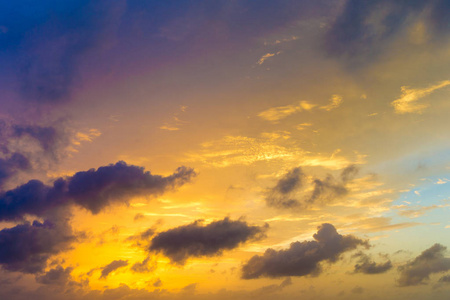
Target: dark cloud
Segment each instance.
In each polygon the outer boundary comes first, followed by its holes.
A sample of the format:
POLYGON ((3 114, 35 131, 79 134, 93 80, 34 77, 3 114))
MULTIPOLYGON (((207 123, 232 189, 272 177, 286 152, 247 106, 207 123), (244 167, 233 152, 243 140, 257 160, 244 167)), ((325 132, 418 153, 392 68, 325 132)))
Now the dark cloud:
POLYGON ((64 285, 68 283, 71 279, 71 273, 73 269, 74 268, 70 267, 65 268, 61 266, 58 265, 58 266, 52 269, 51 269, 45 273, 36 277, 36 281, 39 283, 43 284, 58 285, 64 285))
POLYGON ((77 75, 80 58, 90 50, 101 47, 109 37, 108 31, 116 26, 111 21, 120 22, 118 11, 123 5, 123 0, 112 3, 104 3, 88 1, 70 1, 59 3, 55 1, 47 1, 38 4, 28 3, 26 9, 19 3, 12 5, 1 4, 2 16, 4 13, 3 24, 8 30, 2 38, 4 50, 16 53, 19 70, 18 74, 20 85, 20 92, 24 99, 31 101, 48 102, 56 102, 64 100, 70 96, 75 79, 77 75), (23 13, 29 10, 37 11, 33 16, 23 13), (23 24, 17 24, 15 19, 21 19, 23 24))
POLYGON ((41 223, 35 220, 32 224, 28 223, 18 225, 14 227, 0 230, 0 263, 7 271, 17 271, 27 273, 37 273, 42 272, 45 268, 49 257, 62 251, 67 250, 70 245, 75 239, 70 226, 64 221, 55 222, 45 221, 41 223))
POLYGON ((18 137, 28 136, 36 140, 40 145, 44 151, 44 152, 49 153, 55 155, 57 149, 63 138, 61 134, 53 127, 49 126, 27 125, 13 125, 13 136, 18 137))
POLYGON ((156 261, 152 260, 150 256, 148 256, 141 262, 136 262, 136 263, 132 265, 131 269, 133 272, 140 273, 147 273, 153 271, 156 267, 156 261))
POLYGON ((19 171, 24 170, 29 170, 31 167, 29 160, 21 153, 16 152, 11 154, 8 158, 0 158, 0 187, 10 178, 14 175, 19 171))
POLYGON ((213 222, 204 226, 198 221, 191 224, 174 228, 157 234, 152 240, 149 250, 160 252, 171 259, 171 261, 177 264, 184 264, 188 258, 192 257, 213 256, 220 255, 225 250, 230 250, 236 248, 241 244, 249 240, 264 238, 267 227, 252 226, 241 220, 232 221, 227 217, 222 220, 213 222))
POLYGON ((100 278, 105 278, 112 272, 120 268, 124 267, 128 265, 128 261, 122 260, 115 260, 110 263, 102 268, 101 270, 101 274, 100 278))
POLYGON ((349 60, 357 63, 364 59, 376 57, 393 39, 397 35, 414 25, 419 20, 424 21, 427 29, 427 34, 436 41, 440 39, 444 36, 448 36, 448 32, 450 15, 450 3, 446 0, 435 0, 431 1, 425 0, 402 0, 398 1, 380 0, 368 1, 348 0, 345 5, 342 11, 331 25, 325 37, 325 47, 328 52, 333 55, 343 57, 349 60))
POLYGON ((306 178, 300 167, 295 168, 286 173, 278 182, 274 187, 267 190, 265 200, 268 206, 284 209, 300 208, 303 209, 315 205, 322 205, 331 202, 335 199, 345 196, 348 192, 346 185, 349 181, 351 181, 358 172, 357 166, 351 165, 343 170, 340 175, 340 180, 335 179, 332 175, 329 174, 323 179, 314 178, 311 184, 312 192, 308 193, 305 190, 305 183, 306 178))
POLYGON ((258 255, 253 256, 242 268, 242 279, 253 279, 261 277, 303 276, 310 275, 315 275, 321 273, 321 267, 320 263, 326 261, 331 263, 336 262, 343 253, 354 249, 360 246, 368 247, 368 241, 360 239, 351 235, 342 235, 338 233, 333 225, 325 223, 318 227, 317 233, 313 235, 314 241, 310 241, 296 242, 292 243, 288 249, 278 251, 270 248, 266 250, 262 256, 258 255))
POLYGON ((160 195, 166 191, 174 189, 190 181, 196 174, 193 169, 182 167, 178 168, 175 173, 169 176, 165 177, 158 175, 153 175, 149 172, 144 170, 144 168, 126 164, 125 162, 119 162, 115 164, 83 172, 76 173, 68 182, 68 187, 67 196, 72 199, 77 204, 89 210, 96 215, 103 208, 115 202, 127 202, 126 197, 130 197, 140 195, 160 195))
POLYGON ((78 172, 73 176, 66 179, 61 178, 55 181, 51 187, 37 180, 32 180, 27 183, 0 195, 0 220, 13 220, 20 219, 26 214, 41 216, 53 208, 74 203, 83 207, 95 214, 100 212, 103 208, 114 203, 128 203, 128 197, 140 195, 150 195, 155 196, 176 188, 186 183, 197 174, 191 169, 183 167, 178 168, 174 174, 166 177, 151 174, 140 167, 128 165, 124 161, 84 172, 78 172))
POLYGON ((448 275, 441 277, 439 280, 439 282, 446 283, 450 283, 450 275, 448 275))
MULTIPOLYGON (((140 195, 159 195, 166 191, 174 189, 189 181, 195 174, 194 170, 183 167, 179 168, 174 174, 166 177, 151 174, 140 167, 128 165, 124 162, 119 162, 108 166, 77 173, 73 176, 66 179, 61 178, 55 181, 51 187, 37 180, 32 180, 14 189, 5 192, 0 195, 0 221, 20 221, 24 223, 11 228, 0 230, 0 263, 6 270, 33 273, 43 272, 49 257, 67 249, 75 239, 68 221, 70 212, 68 208, 72 205, 78 205, 84 207, 95 214, 107 206, 118 202, 127 203, 129 197, 140 195), (31 224, 24 222, 26 214, 46 219, 43 223, 36 221, 31 224)), ((140 239, 148 239, 153 234, 149 230, 141 234, 140 239)))
POLYGON ((383 263, 377 263, 371 260, 371 258, 367 255, 361 252, 354 256, 359 257, 359 261, 358 262, 354 267, 354 272, 356 273, 371 274, 378 274, 386 272, 392 268, 392 264, 390 260, 387 261, 383 263))
POLYGON ((399 286, 410 286, 424 284, 431 274, 445 272, 450 270, 450 257, 445 257, 446 247, 437 243, 425 250, 413 260, 399 267, 398 268, 400 275, 398 282, 399 286))

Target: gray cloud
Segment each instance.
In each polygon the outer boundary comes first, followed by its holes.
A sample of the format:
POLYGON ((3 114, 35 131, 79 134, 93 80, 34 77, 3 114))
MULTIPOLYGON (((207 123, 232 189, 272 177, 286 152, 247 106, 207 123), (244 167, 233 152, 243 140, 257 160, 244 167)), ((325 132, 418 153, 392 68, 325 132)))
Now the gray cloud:
POLYGON ((68 283, 71 279, 71 273, 73 269, 74 268, 70 267, 65 268, 61 266, 58 265, 57 267, 51 269, 45 273, 36 277, 36 281, 39 283, 43 284, 60 285, 64 285, 68 283))
POLYGON ((358 172, 357 166, 352 165, 341 171, 340 180, 335 179, 332 175, 328 174, 324 179, 315 178, 312 182, 312 193, 305 193, 305 182, 306 178, 300 167, 295 168, 286 173, 277 183, 275 186, 267 190, 265 199, 267 206, 284 209, 299 208, 304 209, 314 205, 322 205, 331 202, 335 199, 345 196, 348 192, 346 185, 349 181, 351 181, 358 172))
POLYGON ((124 161, 84 172, 78 172, 73 176, 66 179, 61 178, 55 181, 51 187, 37 180, 32 180, 12 190, 7 191, 0 195, 0 220, 15 220, 20 219, 26 214, 41 216, 51 209, 71 204, 75 204, 85 208, 95 214, 100 212, 105 207, 117 203, 128 203, 128 197, 140 195, 160 195, 165 192, 177 188, 191 180, 196 174, 193 169, 182 167, 178 168, 174 174, 166 177, 151 174, 139 166, 127 165, 124 161))
POLYGON ((450 258, 444 256, 447 248, 440 244, 437 243, 425 250, 413 260, 399 267, 398 268, 400 275, 398 282, 399 286, 412 286, 422 284, 424 284, 431 274, 445 272, 450 270, 450 258))
POLYGON ((140 167, 128 165, 124 162, 119 162, 115 164, 83 172, 79 172, 69 179, 67 185, 67 196, 72 199, 77 204, 89 210, 96 215, 103 208, 117 202, 127 202, 126 198, 139 195, 160 195, 165 192, 179 187, 191 180, 196 174, 192 168, 180 167, 172 175, 165 177, 158 175, 154 175, 140 167))
POLYGON ((30 223, 21 224, 11 228, 7 228, 0 231, 0 263, 7 271, 17 271, 25 273, 37 273, 42 272, 45 268, 49 257, 60 252, 68 249, 70 245, 76 238, 73 234, 70 225, 67 224, 66 220, 53 222, 47 220, 42 223, 37 221, 30 223))
MULTIPOLYGON (((140 167, 128 165, 123 161, 118 163, 85 172, 78 172, 73 176, 66 179, 61 178, 55 181, 51 187, 37 180, 32 180, 16 188, 0 194, 0 221, 18 221, 24 223, 0 231, 0 264, 7 270, 28 273, 39 273, 44 270, 49 257, 67 249, 76 238, 68 222, 70 218, 69 207, 73 205, 81 206, 96 214, 104 208, 115 203, 128 203, 128 197, 139 195, 158 195, 183 185, 196 175, 193 170, 184 167, 178 168, 174 174, 166 177, 151 174, 140 167), (43 223, 34 220, 32 224, 25 222, 24 216, 29 215, 44 218, 43 223)), ((140 239, 149 239, 153 232, 149 230, 141 234, 140 239)))
POLYGON ((371 258, 367 255, 361 252, 360 252, 354 257, 359 257, 358 263, 354 266, 354 272, 356 273, 371 274, 377 274, 384 273, 391 269, 392 268, 392 264, 390 260, 387 261, 383 263, 377 263, 371 260, 371 258))
POLYGON ((259 239, 265 237, 265 232, 267 227, 252 226, 241 220, 232 221, 227 217, 222 220, 213 222, 204 226, 198 221, 191 224, 174 228, 157 234, 152 240, 149 250, 152 251, 161 252, 175 263, 181 265, 185 263, 187 259, 191 257, 214 256, 219 255, 225 250, 230 250, 235 248, 249 240, 259 239))
POLYGON ((321 273, 321 267, 320 263, 326 261, 332 263, 337 261, 343 252, 352 250, 360 246, 368 247, 368 241, 360 239, 351 235, 340 235, 332 224, 325 223, 318 227, 317 233, 313 235, 314 241, 307 241, 291 243, 290 248, 278 251, 270 248, 266 250, 262 256, 258 255, 253 256, 242 268, 242 279, 253 279, 261 277, 268 277, 297 276, 315 275, 321 273))
POLYGON ((358 64, 370 58, 375 58, 387 45, 393 41, 394 37, 400 34, 420 20, 424 22, 427 29, 427 33, 434 41, 438 41, 443 37, 448 35, 448 21, 450 17, 450 3, 446 0, 437 0, 433 1, 421 0, 404 0, 398 1, 380 0, 370 1, 348 0, 341 13, 331 25, 325 37, 325 41, 324 45, 327 52, 332 55, 345 58, 347 61, 358 64))
POLYGON ((10 155, 9 157, 5 158, 0 158, 0 187, 10 178, 14 175, 19 171, 25 170, 29 170, 31 167, 29 160, 21 153, 15 152, 10 155))
POLYGON ((101 269, 101 274, 100 278, 104 278, 104 279, 112 272, 120 268, 124 267, 128 265, 128 261, 122 260, 115 260, 110 263, 102 268, 101 269))

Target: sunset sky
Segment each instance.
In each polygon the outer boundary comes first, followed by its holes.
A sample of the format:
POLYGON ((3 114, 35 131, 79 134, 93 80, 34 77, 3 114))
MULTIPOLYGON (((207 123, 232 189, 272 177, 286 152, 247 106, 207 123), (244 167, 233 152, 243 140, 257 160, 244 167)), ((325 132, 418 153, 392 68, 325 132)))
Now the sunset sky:
POLYGON ((85 0, 0 1, 0 299, 136 300, 141 299, 187 300, 402 299, 450 299, 450 8, 449 0, 197 0, 193 1, 151 0, 93 1, 85 0))

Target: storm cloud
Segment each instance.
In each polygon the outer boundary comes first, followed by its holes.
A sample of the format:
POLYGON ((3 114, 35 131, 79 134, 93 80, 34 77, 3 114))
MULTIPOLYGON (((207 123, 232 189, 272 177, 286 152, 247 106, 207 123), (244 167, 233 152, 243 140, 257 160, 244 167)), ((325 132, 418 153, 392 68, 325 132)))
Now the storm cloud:
POLYGON ((221 255, 224 250, 230 250, 236 248, 241 244, 251 240, 257 240, 265 237, 265 232, 268 227, 252 226, 241 220, 232 221, 227 217, 222 220, 216 221, 203 226, 199 220, 191 224, 174 228, 157 234, 152 240, 149 250, 152 251, 161 252, 173 262, 180 265, 185 264, 186 260, 191 257, 214 256, 221 255))
POLYGON ((338 233, 333 225, 325 223, 318 227, 317 233, 313 235, 314 241, 293 242, 288 249, 278 251, 271 248, 267 249, 263 255, 255 255, 246 263, 242 266, 242 279, 253 279, 261 277, 269 277, 298 276, 315 275, 321 273, 321 262, 327 262, 332 263, 337 261, 343 253, 355 249, 359 246, 369 247, 368 241, 360 239, 351 235, 342 235, 338 233))
POLYGON ((399 267, 398 268, 400 275, 398 282, 399 286, 412 286, 422 284, 424 284, 431 274, 445 272, 450 270, 450 257, 445 257, 446 247, 437 243, 425 250, 413 260, 399 267))
POLYGON ((358 172, 358 167, 351 165, 341 171, 340 180, 334 178, 332 175, 328 174, 324 179, 314 178, 308 185, 306 176, 302 171, 300 167, 295 168, 289 171, 279 180, 275 186, 267 190, 265 199, 267 206, 283 209, 288 209, 297 208, 304 209, 314 205, 322 205, 331 202, 335 199, 340 198, 348 194, 348 190, 345 185, 353 179, 358 172), (306 189, 309 185, 313 190, 307 193, 306 189))

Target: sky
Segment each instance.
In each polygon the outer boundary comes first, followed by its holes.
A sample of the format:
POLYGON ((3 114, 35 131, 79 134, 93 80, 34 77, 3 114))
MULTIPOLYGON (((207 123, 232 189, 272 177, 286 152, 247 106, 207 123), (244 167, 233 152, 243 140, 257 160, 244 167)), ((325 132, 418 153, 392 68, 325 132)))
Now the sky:
POLYGON ((265 299, 450 299, 450 119, 450 0, 300 0, 98 1, 76 0, 0 1, 0 299, 92 300, 265 299))

